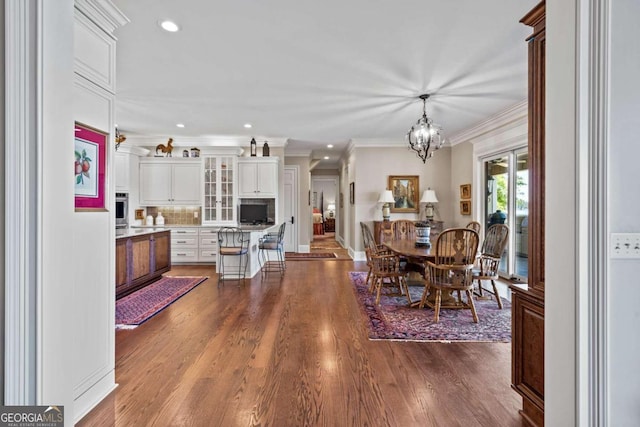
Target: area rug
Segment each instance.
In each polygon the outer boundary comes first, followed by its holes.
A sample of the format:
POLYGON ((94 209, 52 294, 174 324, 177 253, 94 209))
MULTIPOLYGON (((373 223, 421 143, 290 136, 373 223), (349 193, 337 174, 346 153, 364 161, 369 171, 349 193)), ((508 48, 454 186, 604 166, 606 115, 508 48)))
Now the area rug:
POLYGON ((285 260, 301 260, 308 259, 331 258, 335 258, 337 257, 335 253, 329 252, 302 253, 292 252, 285 252, 285 260))
POLYGON ((150 285, 143 288, 116 301, 116 317, 115 321, 117 329, 133 329, 158 313, 181 297, 207 279, 207 277, 176 277, 164 276, 159 280, 150 285))
MULTIPOLYGON (((477 342, 511 342, 511 304, 503 299, 504 309, 499 309, 495 300, 474 300, 479 320, 477 324, 473 322, 471 311, 459 309, 441 309, 439 324, 433 321, 434 311, 429 308, 408 307, 406 296, 391 296, 392 289, 384 289, 379 306, 375 304, 375 295, 370 293, 365 282, 367 272, 350 272, 349 274, 371 340, 383 340, 452 342, 456 341, 477 342)), ((412 301, 419 301, 425 288, 418 286, 410 286, 412 301)))

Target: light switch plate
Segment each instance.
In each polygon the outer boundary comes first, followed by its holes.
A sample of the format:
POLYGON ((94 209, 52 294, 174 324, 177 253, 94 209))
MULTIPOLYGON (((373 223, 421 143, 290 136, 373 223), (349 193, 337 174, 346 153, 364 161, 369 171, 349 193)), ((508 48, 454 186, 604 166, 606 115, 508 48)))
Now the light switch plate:
POLYGON ((611 235, 610 242, 611 258, 620 259, 640 259, 640 233, 612 233, 611 235))

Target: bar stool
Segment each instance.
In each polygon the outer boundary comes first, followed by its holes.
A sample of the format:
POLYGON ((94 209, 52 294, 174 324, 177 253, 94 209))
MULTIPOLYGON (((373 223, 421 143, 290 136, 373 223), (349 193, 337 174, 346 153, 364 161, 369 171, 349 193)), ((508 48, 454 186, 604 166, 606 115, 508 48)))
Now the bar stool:
POLYGON ((218 233, 218 243, 219 265, 217 266, 219 279, 218 286, 229 276, 244 282, 246 276, 246 272, 248 261, 248 252, 250 237, 248 233, 244 233, 240 228, 234 227, 222 227, 218 233), (238 257, 238 262, 237 266, 233 265, 224 265, 229 262, 224 259, 228 257, 238 257), (230 267, 232 271, 228 271, 230 267))
POLYGON ((284 254, 284 236, 286 223, 282 223, 277 233, 267 233, 259 239, 259 260, 263 279, 265 275, 270 272, 279 272, 281 277, 283 276, 286 269, 284 254), (275 251, 277 260, 269 260, 269 251, 275 251))

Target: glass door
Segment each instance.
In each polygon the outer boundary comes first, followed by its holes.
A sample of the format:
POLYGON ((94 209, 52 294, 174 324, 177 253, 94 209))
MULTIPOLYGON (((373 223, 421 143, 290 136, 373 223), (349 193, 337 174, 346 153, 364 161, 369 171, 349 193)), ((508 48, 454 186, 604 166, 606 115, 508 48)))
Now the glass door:
POLYGON ((204 160, 204 223, 235 223, 236 217, 236 210, 234 200, 234 157, 205 157, 204 160))
POLYGON ((528 156, 526 147, 489 158, 483 160, 485 194, 484 205, 484 216, 485 232, 492 224, 507 224, 509 228, 509 241, 501 259, 499 270, 500 274, 506 277, 527 281, 528 243, 528 156))

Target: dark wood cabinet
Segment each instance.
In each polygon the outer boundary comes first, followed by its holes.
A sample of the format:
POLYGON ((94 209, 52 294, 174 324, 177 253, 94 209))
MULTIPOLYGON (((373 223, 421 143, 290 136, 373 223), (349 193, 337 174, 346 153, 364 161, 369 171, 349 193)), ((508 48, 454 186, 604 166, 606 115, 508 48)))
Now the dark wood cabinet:
POLYGON ((335 218, 326 218, 324 222, 325 232, 335 232, 335 218))
POLYGON ((169 271, 171 267, 170 234, 170 230, 152 233, 125 237, 116 239, 116 300, 159 279, 163 273, 169 271))
POLYGON ((545 2, 543 1, 519 21, 533 28, 533 34, 528 38, 529 72, 528 152, 529 158, 529 203, 528 286, 511 285, 512 295, 512 386, 523 398, 523 407, 520 412, 526 425, 533 426, 544 426, 544 293, 545 285, 544 272, 545 238, 544 234, 545 220, 544 206, 545 200, 545 130, 544 126, 545 118, 545 2))

